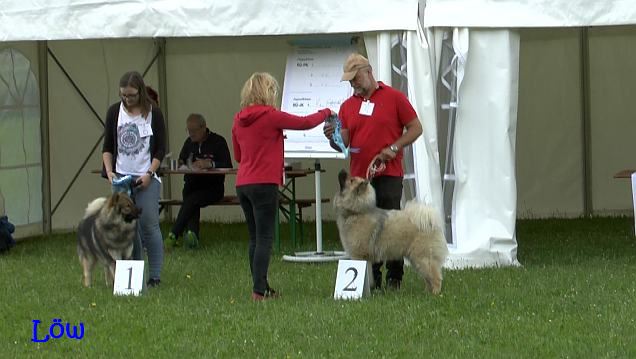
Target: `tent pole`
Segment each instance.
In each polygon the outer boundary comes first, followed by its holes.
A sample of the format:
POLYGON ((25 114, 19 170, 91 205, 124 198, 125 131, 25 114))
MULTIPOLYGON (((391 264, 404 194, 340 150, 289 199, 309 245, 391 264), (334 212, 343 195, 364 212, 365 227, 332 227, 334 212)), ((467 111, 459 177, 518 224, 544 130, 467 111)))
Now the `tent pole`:
POLYGON ((588 27, 582 27, 580 33, 580 53, 581 63, 580 70, 581 92, 581 117, 582 121, 583 159, 583 204, 584 216, 588 217, 592 216, 593 212, 592 180, 591 176, 592 166, 592 151, 590 102, 591 96, 590 82, 589 55, 589 46, 588 27))
POLYGON ((38 59, 38 76, 40 103, 40 124, 41 146, 42 189, 42 206, 43 216, 42 229, 45 235, 51 234, 52 228, 51 199, 50 166, 50 160, 49 119, 48 94, 48 41, 37 41, 38 59))
MULTIPOLYGON (((166 38, 157 38, 155 42, 156 53, 159 55, 157 60, 159 88, 158 87, 160 102, 160 107, 165 119, 166 143, 166 148, 172 150, 170 146, 169 135, 170 132, 169 127, 169 116, 167 84, 166 43, 166 38)), ((172 198, 171 191, 171 176, 165 176, 163 182, 163 198, 172 198)), ((166 212, 166 217, 172 219, 172 209, 169 205, 166 212)))

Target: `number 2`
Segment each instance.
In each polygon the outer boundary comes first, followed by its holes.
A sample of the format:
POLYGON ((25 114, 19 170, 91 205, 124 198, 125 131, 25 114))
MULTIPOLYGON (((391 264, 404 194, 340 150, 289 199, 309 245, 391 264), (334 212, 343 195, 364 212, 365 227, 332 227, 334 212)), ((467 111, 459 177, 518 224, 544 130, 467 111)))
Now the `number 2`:
POLYGON ((344 272, 347 273, 350 271, 353 271, 353 277, 351 281, 343 288, 343 291, 356 291, 357 289, 357 287, 353 287, 351 286, 354 282, 357 277, 358 273, 357 269, 350 267, 344 272))

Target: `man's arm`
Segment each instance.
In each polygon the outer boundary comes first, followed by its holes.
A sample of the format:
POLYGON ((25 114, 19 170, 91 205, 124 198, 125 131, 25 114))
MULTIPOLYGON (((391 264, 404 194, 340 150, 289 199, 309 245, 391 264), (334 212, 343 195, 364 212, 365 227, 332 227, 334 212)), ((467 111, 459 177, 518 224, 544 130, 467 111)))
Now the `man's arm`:
POLYGON ((217 145, 217 153, 214 154, 214 168, 232 168, 232 163, 228 146, 227 142, 224 138, 220 137, 219 142, 217 145))
POLYGON ((405 125, 406 130, 400 138, 392 144, 398 145, 399 150, 406 146, 412 144, 423 132, 421 124, 417 117, 405 125))
MULTIPOLYGON (((406 131, 395 142, 391 144, 397 146, 397 150, 400 151, 406 146, 411 144, 422 134, 423 130, 420 122, 418 118, 416 117, 405 125, 406 131)), ((394 159, 397 155, 397 152, 393 151, 390 146, 384 148, 381 153, 382 160, 387 161, 394 159)))

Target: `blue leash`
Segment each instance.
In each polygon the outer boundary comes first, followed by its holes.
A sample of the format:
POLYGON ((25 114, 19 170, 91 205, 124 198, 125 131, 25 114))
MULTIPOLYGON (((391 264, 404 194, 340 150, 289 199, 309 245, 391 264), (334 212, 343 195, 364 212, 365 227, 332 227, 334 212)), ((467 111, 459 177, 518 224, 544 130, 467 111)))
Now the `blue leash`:
POLYGON ((335 130, 333 135, 333 139, 334 143, 338 146, 343 154, 344 154, 345 158, 348 158, 350 152, 353 153, 358 153, 360 149, 356 148, 347 148, 345 145, 340 132, 342 127, 341 121, 337 115, 330 115, 325 122, 329 123, 335 130))
POLYGON ((135 185, 132 175, 124 175, 126 176, 115 178, 113 179, 111 189, 113 193, 123 192, 128 194, 130 198, 132 195, 132 189, 135 185))

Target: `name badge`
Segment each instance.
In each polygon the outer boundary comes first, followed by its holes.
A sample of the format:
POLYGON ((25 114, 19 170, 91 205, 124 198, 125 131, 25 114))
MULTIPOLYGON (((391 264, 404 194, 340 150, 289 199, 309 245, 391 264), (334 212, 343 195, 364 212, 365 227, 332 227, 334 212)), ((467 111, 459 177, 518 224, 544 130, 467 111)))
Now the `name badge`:
POLYGON ((359 114, 369 116, 371 116, 373 112, 374 107, 374 103, 372 103, 369 101, 363 101, 361 104, 360 111, 359 109, 359 114))
POLYGON ((152 136, 153 134, 152 129, 150 124, 146 123, 145 123, 139 127, 140 136, 143 138, 145 137, 152 136))

